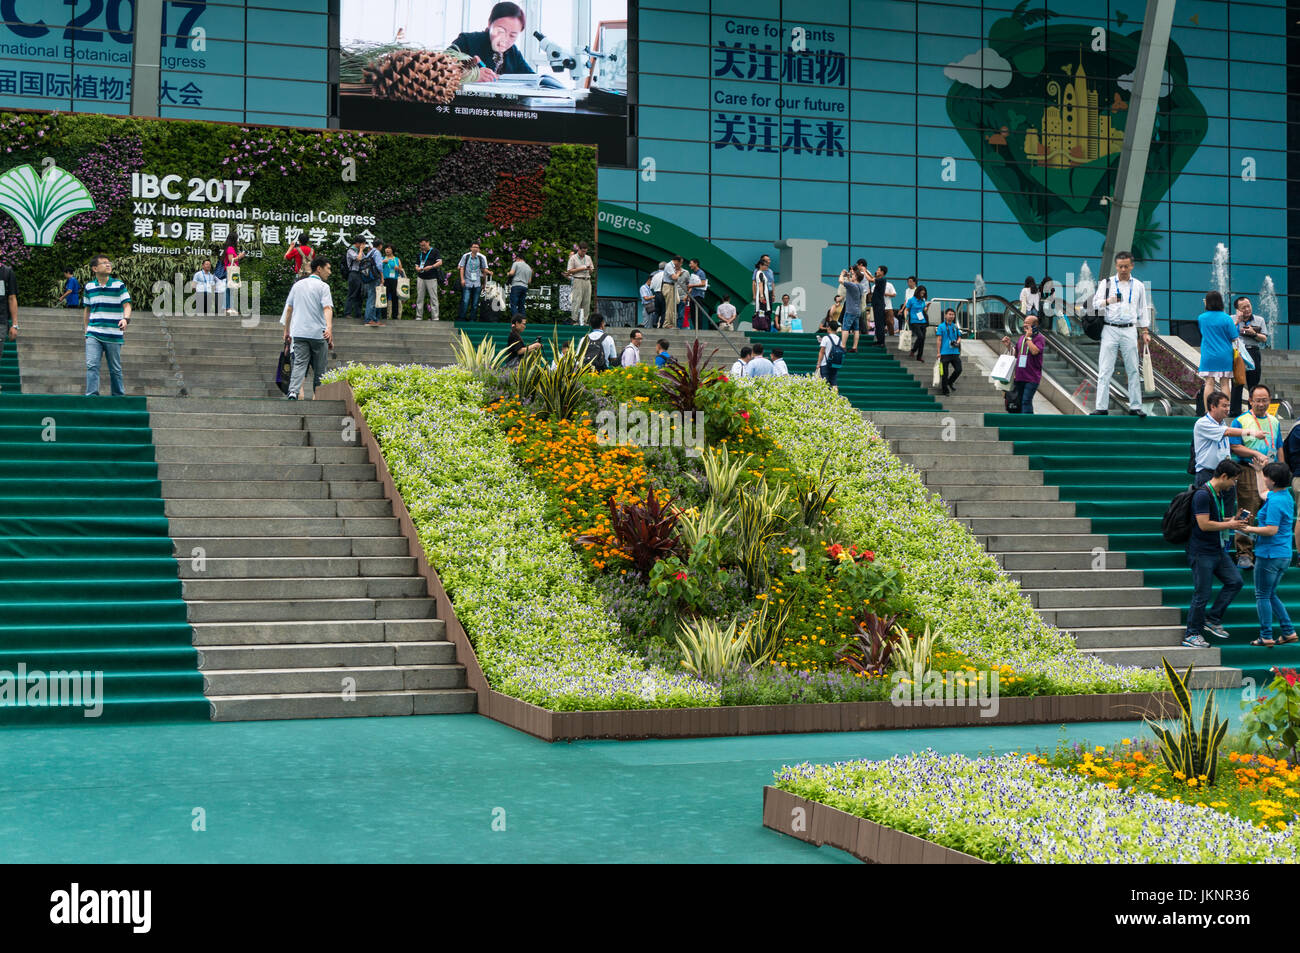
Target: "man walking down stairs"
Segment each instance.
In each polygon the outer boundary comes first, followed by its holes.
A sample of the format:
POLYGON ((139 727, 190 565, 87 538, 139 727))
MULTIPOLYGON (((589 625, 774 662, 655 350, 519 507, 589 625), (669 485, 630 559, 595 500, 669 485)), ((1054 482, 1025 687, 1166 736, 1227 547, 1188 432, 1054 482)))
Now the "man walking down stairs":
POLYGON ((149 405, 166 510, 207 694, 216 720, 228 720, 473 712, 476 698, 450 644, 393 513, 341 401, 302 401, 150 398, 149 405))

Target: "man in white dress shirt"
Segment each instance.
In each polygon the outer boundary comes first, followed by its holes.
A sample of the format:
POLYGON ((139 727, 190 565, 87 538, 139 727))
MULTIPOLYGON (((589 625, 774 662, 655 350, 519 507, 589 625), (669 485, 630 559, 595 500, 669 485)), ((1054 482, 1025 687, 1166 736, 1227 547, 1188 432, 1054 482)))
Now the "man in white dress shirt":
POLYGON ((1122 356, 1128 383, 1129 414, 1140 417, 1147 416, 1142 409, 1142 385, 1138 347, 1138 332, 1140 328, 1143 345, 1149 343, 1150 307, 1145 285, 1132 275, 1133 259, 1130 252, 1122 251, 1115 256, 1116 274, 1100 282, 1093 298, 1093 307, 1103 313, 1105 322, 1100 343, 1096 405, 1093 415, 1107 415, 1111 380, 1114 373, 1117 352, 1122 356))

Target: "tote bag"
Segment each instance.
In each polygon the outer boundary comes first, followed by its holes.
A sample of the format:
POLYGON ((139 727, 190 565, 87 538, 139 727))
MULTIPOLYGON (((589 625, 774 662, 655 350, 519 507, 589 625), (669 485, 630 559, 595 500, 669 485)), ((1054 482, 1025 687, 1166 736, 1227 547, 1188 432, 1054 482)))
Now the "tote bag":
POLYGON ((1008 353, 1000 356, 996 362, 989 376, 991 380, 1000 385, 1004 384, 1009 386, 1001 389, 1009 389, 1013 379, 1016 362, 1014 355, 1008 353))
POLYGON ((942 380, 942 359, 937 357, 933 367, 932 380, 932 386, 939 387, 942 380))
POLYGON ((899 343, 900 350, 909 351, 912 349, 914 343, 913 338, 913 334, 909 326, 904 328, 900 336, 899 343))

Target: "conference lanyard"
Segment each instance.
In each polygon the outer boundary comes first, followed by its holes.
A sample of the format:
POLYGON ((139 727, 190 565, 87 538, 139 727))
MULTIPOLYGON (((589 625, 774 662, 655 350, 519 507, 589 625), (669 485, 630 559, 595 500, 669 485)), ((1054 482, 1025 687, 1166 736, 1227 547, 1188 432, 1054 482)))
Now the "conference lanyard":
POLYGON ((421 254, 419 261, 419 268, 424 269, 428 260, 433 255, 433 251, 431 248, 429 251, 421 254))
POLYGON ((1263 437, 1268 454, 1272 458, 1275 448, 1273 437, 1273 429, 1260 423, 1259 418, 1252 413, 1252 415, 1264 436, 1263 437))

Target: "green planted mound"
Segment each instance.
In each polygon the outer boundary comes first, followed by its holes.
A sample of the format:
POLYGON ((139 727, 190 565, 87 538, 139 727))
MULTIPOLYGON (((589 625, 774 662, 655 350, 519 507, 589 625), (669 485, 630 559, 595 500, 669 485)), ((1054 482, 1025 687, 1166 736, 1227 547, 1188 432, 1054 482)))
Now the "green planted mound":
POLYGON ((462 348, 458 358, 469 368, 345 367, 331 374, 350 383, 491 684, 500 691, 555 710, 882 700, 917 668, 1000 680, 1001 695, 1159 690, 1165 682, 1156 673, 1113 667, 1079 653, 1071 638, 1043 624, 1028 601, 847 403, 816 380, 792 377, 740 384, 702 366, 703 352, 692 348, 684 365, 661 373, 644 366, 592 373, 571 352, 532 357, 510 374, 495 370, 489 339, 480 350, 462 348))
POLYGON ((885 760, 785 767, 775 777, 776 788, 993 863, 1294 863, 1300 860, 1300 840, 1292 827, 1282 831, 1260 830, 1249 821, 1190 804, 1167 800, 1144 792, 1107 787, 1017 755, 973 759, 960 755, 941 756, 929 749, 922 753, 885 760))
MULTIPOLYGON (((1061 499, 1075 502, 1078 516, 1091 518, 1094 532, 1107 535, 1112 548, 1126 553, 1127 568, 1143 570, 1145 585, 1161 588, 1165 605, 1180 607, 1184 623, 1193 588, 1184 548, 1166 543, 1161 532, 1162 518, 1171 499, 1190 485, 1191 476, 1186 473, 1194 418, 1070 417, 1036 418, 1030 415, 989 414, 985 423, 998 428, 1000 439, 1013 441, 1016 453, 1028 456, 1031 467, 1042 470, 1046 482, 1060 487, 1061 499)), ((1242 573, 1245 585, 1222 620, 1232 635, 1229 641, 1211 640, 1221 651, 1222 665, 1243 669, 1243 674, 1267 683, 1271 666, 1300 666, 1300 643, 1261 649, 1248 644, 1259 632, 1250 571, 1242 573)), ((1300 570, 1293 569, 1283 576, 1277 592, 1285 605, 1298 607, 1294 617, 1300 620, 1300 570)))
POLYGON ((84 716, 90 692, 103 699, 101 721, 146 720, 208 720, 209 714, 161 497, 147 408, 142 398, 90 398, 0 394, 0 725, 95 721, 84 716), (28 673, 79 673, 79 696, 71 695, 71 680, 35 679, 22 695, 29 705, 4 700, 4 679, 21 668, 28 673), (37 683, 46 686, 44 705, 33 695, 37 683), (95 687, 96 672, 102 676, 102 696, 95 687), (53 704, 57 687, 65 704, 53 704))

